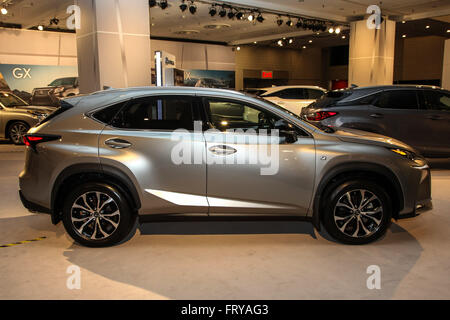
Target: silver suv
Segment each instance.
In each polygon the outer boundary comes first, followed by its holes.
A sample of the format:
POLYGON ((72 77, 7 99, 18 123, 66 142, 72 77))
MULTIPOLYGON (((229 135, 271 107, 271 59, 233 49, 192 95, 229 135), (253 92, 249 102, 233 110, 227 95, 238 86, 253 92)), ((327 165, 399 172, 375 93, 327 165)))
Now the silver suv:
POLYGON ((392 219, 413 215, 431 206, 430 171, 426 161, 410 147, 399 141, 379 135, 349 129, 337 130, 310 124, 286 110, 265 100, 229 90, 174 87, 110 90, 64 100, 59 109, 24 137, 27 148, 25 169, 20 175, 20 195, 24 206, 33 211, 50 213, 54 224, 62 220, 68 234, 78 243, 88 246, 105 246, 119 243, 128 236, 138 216, 141 222, 171 219, 200 219, 229 218, 302 219, 311 221, 318 230, 323 225, 330 235, 342 242, 350 244, 365 244, 380 238, 386 231, 392 219), (255 161, 255 151, 271 144, 269 161, 255 161), (255 150, 255 139, 270 134, 270 139, 260 139, 255 150), (273 172, 266 171, 273 164, 273 172))

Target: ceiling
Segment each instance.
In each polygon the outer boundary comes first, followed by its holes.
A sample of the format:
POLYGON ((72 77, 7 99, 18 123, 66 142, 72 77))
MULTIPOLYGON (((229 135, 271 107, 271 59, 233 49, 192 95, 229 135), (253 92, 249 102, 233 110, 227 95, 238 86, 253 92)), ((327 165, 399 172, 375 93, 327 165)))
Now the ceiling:
MULTIPOLYGON (((314 38, 318 40, 316 45, 322 42, 331 41, 338 43, 345 42, 347 39, 342 39, 349 21, 360 18, 366 14, 367 7, 376 1, 370 0, 251 0, 244 1, 230 0, 213 2, 250 8, 259 8, 263 12, 264 22, 260 23, 255 21, 251 22, 246 19, 239 20, 226 17, 222 18, 217 15, 213 17, 209 16, 210 1, 194 1, 197 7, 197 14, 191 14, 188 9, 182 13, 179 7, 181 0, 168 0, 169 7, 163 11, 160 7, 150 8, 151 30, 152 37, 185 39, 226 43, 233 45, 250 44, 256 42, 262 44, 273 44, 283 37, 303 40, 295 43, 301 46, 305 45, 304 41, 314 38), (314 32, 286 25, 288 14, 295 16, 305 16, 337 23, 342 26, 343 33, 339 35, 331 35, 324 33, 318 35, 314 32), (277 25, 278 14, 284 15, 282 27, 277 25)), ((430 34, 448 36, 445 30, 450 29, 450 0, 384 0, 379 2, 383 14, 400 21, 403 20, 407 23, 397 25, 399 32, 414 36, 430 34), (423 23, 432 26, 428 29, 424 29, 423 23)), ((67 16, 66 9, 74 0, 0 0, 0 4, 4 3, 8 4, 8 15, 0 15, 0 22, 20 24, 24 28, 31 28, 41 24, 50 28, 49 23, 50 19, 56 17, 60 20, 58 27, 64 28, 67 16)), ((292 19, 294 25, 298 19, 292 19)))

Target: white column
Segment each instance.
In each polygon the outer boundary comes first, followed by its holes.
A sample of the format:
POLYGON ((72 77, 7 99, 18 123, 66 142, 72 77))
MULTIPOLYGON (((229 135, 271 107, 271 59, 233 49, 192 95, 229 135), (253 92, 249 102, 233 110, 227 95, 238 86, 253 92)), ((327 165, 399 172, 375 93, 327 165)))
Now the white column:
POLYGON ((445 40, 444 55, 443 66, 442 81, 442 87, 445 89, 450 90, 450 39, 445 40))
POLYGON ((380 85, 389 85, 393 83, 394 60, 395 38, 395 22, 385 18, 379 29, 368 29, 366 20, 351 22, 350 29, 349 70, 349 84, 355 84, 359 86, 380 85))
POLYGON ((147 0, 79 0, 75 2, 81 7, 81 29, 77 30, 77 43, 78 65, 81 93, 88 93, 101 90, 106 86, 116 88, 151 85, 151 62, 152 56, 150 46, 150 33, 149 6, 147 0))

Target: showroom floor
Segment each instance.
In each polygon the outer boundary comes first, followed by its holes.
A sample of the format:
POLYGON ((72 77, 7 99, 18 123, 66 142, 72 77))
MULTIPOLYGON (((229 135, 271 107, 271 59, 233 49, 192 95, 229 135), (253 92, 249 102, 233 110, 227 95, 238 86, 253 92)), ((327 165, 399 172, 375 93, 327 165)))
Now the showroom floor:
POLYGON ((17 194, 17 177, 23 166, 23 148, 1 143, 0 148, 0 192, 2 205, 0 209, 0 245, 38 238, 45 236, 43 240, 0 249, 0 299, 351 299, 450 299, 450 170, 433 170, 433 187, 434 209, 416 218, 403 220, 393 224, 385 238, 371 245, 361 246, 348 246, 335 243, 317 234, 307 222, 213 222, 160 223, 141 226, 131 240, 119 246, 103 249, 88 249, 75 244, 66 236, 62 225, 53 226, 48 215, 29 214, 22 206, 17 194), (366 271, 369 265, 378 265, 381 269, 381 290, 369 290, 365 284, 369 275, 366 271), (67 268, 73 264, 81 268, 81 289, 69 290, 66 285, 68 277, 67 268))

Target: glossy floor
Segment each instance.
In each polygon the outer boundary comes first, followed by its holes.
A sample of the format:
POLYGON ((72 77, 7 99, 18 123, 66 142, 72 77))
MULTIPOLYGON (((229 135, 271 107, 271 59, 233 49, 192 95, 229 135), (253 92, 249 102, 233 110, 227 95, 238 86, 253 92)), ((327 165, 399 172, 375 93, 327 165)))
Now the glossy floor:
POLYGON ((45 240, 0 249, 0 299, 347 299, 351 298, 360 299, 450 299, 450 170, 436 170, 432 172, 434 209, 416 218, 403 220, 394 223, 385 238, 373 244, 364 246, 349 246, 338 244, 315 232, 310 224, 299 222, 202 222, 146 224, 137 229, 134 237, 122 245, 104 249, 88 249, 75 244, 66 235, 62 225, 52 226, 49 216, 29 214, 22 206, 17 195, 17 176, 22 169, 24 154, 21 148, 0 144, 0 245, 46 236, 45 240), (381 289, 368 290, 366 283, 368 278, 367 269, 370 265, 378 265, 381 271, 381 289), (81 269, 81 289, 70 290, 67 286, 69 275, 66 270, 74 264, 81 269))

